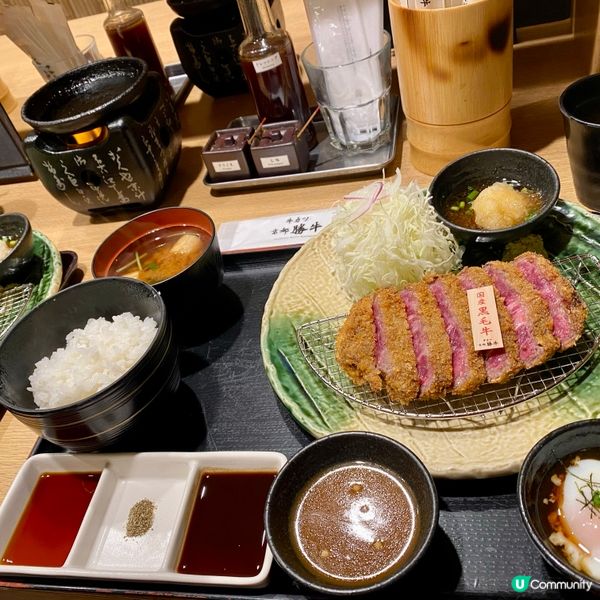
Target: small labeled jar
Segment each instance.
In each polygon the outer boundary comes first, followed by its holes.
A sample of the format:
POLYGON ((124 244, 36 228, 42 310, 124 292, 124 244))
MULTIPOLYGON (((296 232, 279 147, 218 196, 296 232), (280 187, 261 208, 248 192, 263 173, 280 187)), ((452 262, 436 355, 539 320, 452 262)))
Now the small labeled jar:
POLYGON ((252 177, 251 161, 248 141, 254 132, 253 127, 237 127, 217 130, 213 132, 203 150, 202 155, 211 181, 228 181, 252 177))
POLYGON ((257 172, 261 176, 287 174, 307 171, 309 160, 309 149, 306 130, 299 135, 299 122, 294 120, 264 125, 259 135, 253 141, 251 145, 251 153, 253 162, 257 172))

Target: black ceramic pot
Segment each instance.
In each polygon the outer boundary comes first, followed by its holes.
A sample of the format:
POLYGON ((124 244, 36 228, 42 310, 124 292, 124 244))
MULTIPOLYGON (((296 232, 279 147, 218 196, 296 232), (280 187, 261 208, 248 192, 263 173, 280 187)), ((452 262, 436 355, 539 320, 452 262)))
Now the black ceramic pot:
POLYGON ((190 79, 196 86, 209 95, 219 97, 245 92, 247 87, 238 57, 238 48, 245 34, 236 0, 168 0, 169 6, 184 18, 175 19, 171 24, 170 31, 183 68, 190 79))
POLYGON ((180 123, 170 95, 155 73, 149 72, 145 63, 139 59, 121 57, 88 64, 70 71, 43 86, 26 101, 22 110, 22 118, 35 129, 24 141, 26 152, 36 173, 44 185, 61 203, 78 212, 92 213, 124 208, 138 208, 152 204, 160 198, 175 168, 181 145, 180 123))

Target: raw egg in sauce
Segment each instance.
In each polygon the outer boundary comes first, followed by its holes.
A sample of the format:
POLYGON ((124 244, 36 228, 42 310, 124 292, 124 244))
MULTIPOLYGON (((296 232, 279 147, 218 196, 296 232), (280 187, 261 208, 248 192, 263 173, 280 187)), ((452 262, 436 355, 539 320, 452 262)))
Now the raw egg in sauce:
POLYGON ((565 467, 554 471, 551 478, 553 486, 551 493, 543 501, 549 508, 548 521, 553 531, 549 538, 552 544, 561 548, 563 553, 573 567, 600 582, 600 460, 580 453, 570 460, 564 461, 565 467))

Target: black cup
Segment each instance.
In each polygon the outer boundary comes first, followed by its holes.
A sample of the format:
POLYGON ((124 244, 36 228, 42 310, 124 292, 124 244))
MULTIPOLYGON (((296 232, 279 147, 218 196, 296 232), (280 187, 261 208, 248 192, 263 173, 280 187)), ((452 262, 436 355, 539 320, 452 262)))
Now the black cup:
POLYGON ((182 17, 174 20, 169 28, 182 66, 192 83, 211 96, 219 97, 242 93, 248 90, 238 57, 238 48, 245 36, 240 14, 235 0, 167 0, 170 7, 182 17))
POLYGON ((563 117, 569 159, 576 193, 580 202, 592 211, 600 212, 600 74, 595 74, 580 79, 568 86, 561 95, 559 104, 563 117))

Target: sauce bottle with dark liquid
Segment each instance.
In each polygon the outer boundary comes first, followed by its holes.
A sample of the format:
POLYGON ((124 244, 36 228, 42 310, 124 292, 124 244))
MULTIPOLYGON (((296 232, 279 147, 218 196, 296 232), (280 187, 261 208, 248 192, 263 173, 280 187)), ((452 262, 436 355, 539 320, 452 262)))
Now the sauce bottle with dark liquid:
MULTIPOLYGON (((267 123, 296 120, 302 125, 310 116, 309 107, 300 75, 292 42, 287 32, 276 28, 269 5, 267 0, 237 0, 244 26, 247 36, 239 47, 239 55, 241 66, 254 99, 259 120, 265 119, 267 123)), ((314 128, 310 124, 305 133, 308 137, 309 147, 313 147, 316 142, 314 128)))
POLYGON ((105 30, 113 48, 116 56, 128 56, 142 59, 147 63, 149 70, 157 72, 162 78, 164 82, 168 84, 164 71, 162 63, 148 27, 144 14, 140 9, 128 6, 127 0, 105 0, 108 7, 108 15, 103 24, 105 30))

